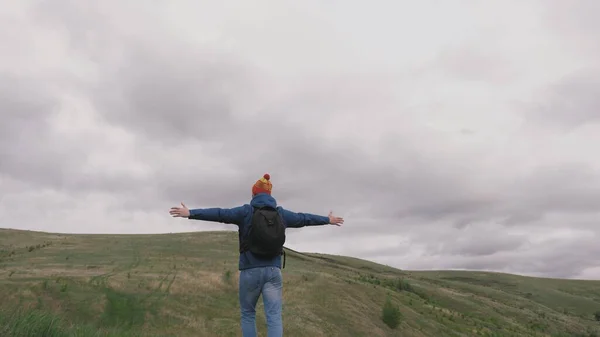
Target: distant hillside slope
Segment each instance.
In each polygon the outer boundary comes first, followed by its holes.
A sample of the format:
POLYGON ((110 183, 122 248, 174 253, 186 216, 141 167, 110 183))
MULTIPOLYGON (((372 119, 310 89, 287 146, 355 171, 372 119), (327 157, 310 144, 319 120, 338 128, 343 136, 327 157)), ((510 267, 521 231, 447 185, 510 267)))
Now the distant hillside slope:
MULTIPOLYGON (((0 336, 39 336, 42 328, 48 329, 48 336, 240 336, 237 291, 237 232, 207 232, 152 235, 70 235, 0 229, 0 336), (12 311, 18 306, 22 309, 17 312, 12 311)), ((415 272, 403 271, 355 258, 288 251, 284 279, 284 330, 287 337, 386 336, 600 336, 600 324, 593 315, 600 310, 600 282, 535 278, 496 273, 444 271, 432 272, 415 272), (389 325, 381 318, 389 298, 385 317, 389 325), (400 309, 397 317, 394 313, 394 307, 400 309)), ((260 336, 267 335, 260 301, 257 317, 260 336)))

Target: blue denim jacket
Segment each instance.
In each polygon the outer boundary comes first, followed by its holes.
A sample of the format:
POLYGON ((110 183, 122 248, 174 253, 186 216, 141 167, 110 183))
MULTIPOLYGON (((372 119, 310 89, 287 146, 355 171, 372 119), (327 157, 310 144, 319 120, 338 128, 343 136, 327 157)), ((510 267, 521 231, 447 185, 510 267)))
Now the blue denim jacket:
MULTIPOLYGON (((247 235, 251 223, 253 207, 269 206, 277 209, 282 218, 286 228, 298 228, 308 226, 324 225, 329 224, 329 217, 306 213, 298 213, 287 210, 277 205, 276 200, 269 194, 262 193, 254 196, 249 204, 244 205, 232 208, 216 208, 190 209, 190 215, 188 219, 218 222, 237 225, 240 240, 247 235)), ((281 255, 271 259, 261 259, 248 251, 240 254, 239 261, 239 270, 241 270, 258 267, 270 266, 281 267, 281 255)))

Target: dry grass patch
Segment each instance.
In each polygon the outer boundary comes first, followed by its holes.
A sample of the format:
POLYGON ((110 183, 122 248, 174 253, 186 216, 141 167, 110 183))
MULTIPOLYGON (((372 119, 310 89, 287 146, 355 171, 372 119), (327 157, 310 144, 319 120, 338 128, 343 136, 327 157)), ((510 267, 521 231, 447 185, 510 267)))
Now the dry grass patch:
POLYGON ((107 297, 104 293, 93 301, 91 301, 86 304, 91 310, 91 311, 96 312, 99 314, 103 312, 107 302, 107 297))
POLYGON ((128 283, 131 283, 131 280, 127 278, 127 274, 115 274, 110 277, 106 280, 106 285, 110 288, 117 290, 121 290, 125 288, 128 283))
POLYGON ((454 296, 465 297, 469 295, 458 291, 447 288, 442 288, 444 287, 440 288, 439 287, 438 291, 445 293, 451 296, 454 296))
POLYGON ((170 293, 175 294, 184 294, 203 291, 219 291, 231 288, 232 286, 237 287, 239 278, 233 272, 231 276, 231 284, 226 284, 225 282, 223 273, 212 272, 208 271, 196 271, 192 272, 188 271, 179 271, 175 280, 171 286, 170 293))
POLYGON ((20 294, 21 296, 26 299, 30 299, 37 298, 37 295, 33 293, 30 289, 25 289, 20 292, 20 294))
POLYGON ((99 268, 86 268, 84 267, 66 268, 60 265, 48 265, 43 268, 35 269, 34 275, 37 277, 92 277, 102 275, 109 271, 99 268))
POLYGON ((161 315, 164 317, 172 317, 182 321, 184 326, 200 333, 208 333, 206 321, 202 316, 196 315, 189 316, 189 312, 186 312, 186 314, 182 314, 170 309, 163 308, 161 311, 161 315))

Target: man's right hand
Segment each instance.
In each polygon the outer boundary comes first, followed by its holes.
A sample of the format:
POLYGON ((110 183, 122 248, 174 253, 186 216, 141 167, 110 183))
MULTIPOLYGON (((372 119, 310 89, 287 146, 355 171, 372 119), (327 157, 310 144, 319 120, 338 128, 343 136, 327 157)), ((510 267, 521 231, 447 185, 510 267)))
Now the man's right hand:
POLYGON ((334 216, 332 212, 333 211, 330 211, 329 216, 329 223, 334 225, 341 226, 342 223, 343 225, 344 220, 343 218, 334 216))
POLYGON ((169 213, 174 217, 182 217, 187 218, 190 216, 190 212, 188 208, 185 206, 183 202, 181 202, 181 207, 171 207, 171 208, 169 213))

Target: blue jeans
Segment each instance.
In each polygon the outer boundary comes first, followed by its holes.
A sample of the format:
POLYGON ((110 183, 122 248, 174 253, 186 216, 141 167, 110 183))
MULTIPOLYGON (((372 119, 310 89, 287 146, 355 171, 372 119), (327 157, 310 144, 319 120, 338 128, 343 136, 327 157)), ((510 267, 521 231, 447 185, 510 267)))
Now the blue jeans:
POLYGON ((256 314, 256 306, 259 297, 262 293, 267 326, 267 337, 279 337, 283 336, 282 314, 282 273, 278 267, 260 267, 242 270, 239 277, 239 298, 241 314, 241 327, 243 337, 257 337, 255 320, 256 314))

